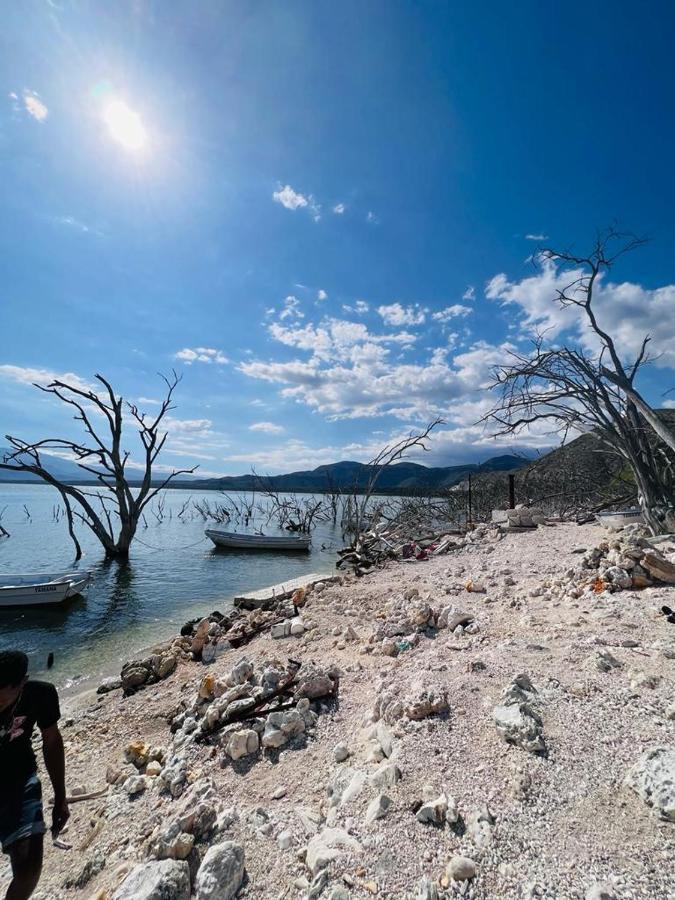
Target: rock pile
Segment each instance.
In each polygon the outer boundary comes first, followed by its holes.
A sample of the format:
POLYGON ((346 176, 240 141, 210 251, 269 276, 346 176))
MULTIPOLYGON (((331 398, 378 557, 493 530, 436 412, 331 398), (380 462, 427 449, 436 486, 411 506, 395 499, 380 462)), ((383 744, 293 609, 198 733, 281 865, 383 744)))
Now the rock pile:
POLYGON ((278 660, 266 661, 257 672, 252 661, 243 656, 223 679, 209 673, 203 677, 193 704, 174 717, 171 728, 174 732, 174 746, 182 747, 194 741, 217 738, 227 758, 234 761, 257 753, 261 749, 279 749, 297 736, 303 734, 316 723, 317 713, 312 710, 312 702, 337 694, 340 673, 335 668, 322 668, 310 663, 285 666, 278 660))
POLYGON ((380 654, 393 657, 418 645, 422 636, 426 633, 430 635, 439 630, 448 629, 458 636, 465 633, 474 634, 479 631, 479 627, 472 614, 461 610, 452 605, 447 605, 441 608, 431 605, 431 594, 421 597, 417 588, 409 588, 402 594, 395 596, 388 601, 385 607, 375 614, 379 622, 369 637, 365 652, 376 652, 380 654))
POLYGON ((675 584, 675 564, 649 542, 642 525, 628 525, 614 539, 605 541, 585 553, 582 558, 582 569, 593 571, 595 576, 586 586, 587 591, 598 593, 606 590, 612 592, 631 588, 638 589, 649 587, 656 582, 675 584))

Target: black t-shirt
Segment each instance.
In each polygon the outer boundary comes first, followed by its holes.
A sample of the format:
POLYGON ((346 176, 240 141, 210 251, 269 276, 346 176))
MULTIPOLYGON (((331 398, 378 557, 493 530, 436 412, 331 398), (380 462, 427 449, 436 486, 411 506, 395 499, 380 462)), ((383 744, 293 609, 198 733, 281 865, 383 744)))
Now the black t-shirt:
POLYGON ((36 723, 41 730, 54 725, 60 717, 58 694, 54 686, 46 682, 28 680, 16 705, 0 713, 0 790, 15 785, 22 785, 32 773, 36 771, 37 765, 31 742, 32 734, 36 723))

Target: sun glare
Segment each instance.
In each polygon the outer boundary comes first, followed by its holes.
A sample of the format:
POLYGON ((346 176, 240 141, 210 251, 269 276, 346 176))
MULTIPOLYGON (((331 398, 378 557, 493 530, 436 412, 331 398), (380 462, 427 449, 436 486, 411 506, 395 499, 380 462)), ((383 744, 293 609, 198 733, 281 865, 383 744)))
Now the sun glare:
POLYGON ((107 104, 103 112, 103 119, 112 138, 129 151, 137 151, 142 149, 147 141, 147 134, 139 115, 130 108, 123 101, 113 100, 107 104))

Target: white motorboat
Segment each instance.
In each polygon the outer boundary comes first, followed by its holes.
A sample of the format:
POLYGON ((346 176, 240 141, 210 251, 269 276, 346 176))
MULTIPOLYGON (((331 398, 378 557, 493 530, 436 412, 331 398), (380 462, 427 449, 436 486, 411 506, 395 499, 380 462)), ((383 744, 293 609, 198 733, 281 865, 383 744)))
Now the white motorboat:
POLYGON ((596 517, 601 524, 611 530, 618 530, 629 524, 643 523, 644 519, 641 510, 637 508, 620 510, 597 513, 596 517))
POLYGON ((292 535, 272 536, 251 534, 235 533, 219 529, 206 529, 205 533, 217 546, 231 549, 252 550, 303 551, 309 550, 311 540, 309 536, 292 535))
POLYGON ((69 571, 71 572, 28 574, 0 574, 0 608, 14 606, 27 606, 59 603, 82 592, 91 580, 91 573, 84 571, 69 571))

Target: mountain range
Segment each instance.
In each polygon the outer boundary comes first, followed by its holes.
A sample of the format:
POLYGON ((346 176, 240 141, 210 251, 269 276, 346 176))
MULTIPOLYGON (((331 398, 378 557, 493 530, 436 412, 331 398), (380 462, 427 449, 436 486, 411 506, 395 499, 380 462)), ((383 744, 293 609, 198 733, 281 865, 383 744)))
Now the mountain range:
MULTIPOLYGON (((316 492, 338 490, 364 489, 375 472, 375 467, 354 461, 342 461, 313 469, 272 476, 262 476, 251 474, 203 479, 196 477, 189 479, 190 489, 245 490, 260 490, 263 486, 276 491, 291 492, 316 492)), ((410 462, 400 462, 382 469, 377 484, 377 490, 382 492, 411 491, 451 487, 471 474, 515 470, 529 461, 513 454, 493 457, 481 464, 469 464, 445 467, 429 467, 410 462)), ((73 483, 90 481, 75 463, 43 453, 43 464, 58 479, 73 483)), ((0 468, 0 482, 39 482, 36 476, 18 471, 16 473, 0 468)), ((181 479, 175 486, 188 486, 188 480, 181 479)), ((0 459, 10 451, 6 448, 0 448, 0 459)))
MULTIPOLYGON (((342 461, 311 469, 273 476, 262 476, 251 474, 202 480, 198 481, 195 486, 225 490, 260 490, 264 488, 282 492, 316 492, 336 490, 364 490, 379 467, 352 461, 342 461)), ((377 484, 377 492, 403 492, 452 487, 472 473, 515 470, 529 461, 519 456, 502 455, 493 457, 481 464, 468 464, 445 467, 429 467, 410 462, 402 462, 381 468, 377 484)))

